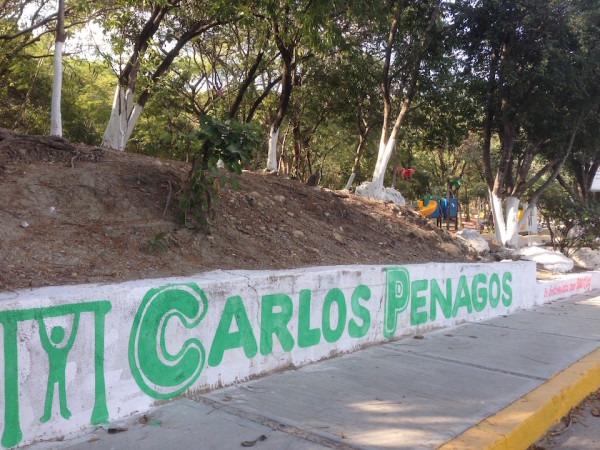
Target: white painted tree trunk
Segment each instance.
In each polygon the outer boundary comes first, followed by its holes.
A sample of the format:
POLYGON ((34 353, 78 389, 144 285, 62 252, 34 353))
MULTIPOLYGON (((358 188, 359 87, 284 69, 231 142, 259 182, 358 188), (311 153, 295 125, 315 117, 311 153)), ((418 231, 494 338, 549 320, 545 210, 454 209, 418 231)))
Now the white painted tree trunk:
POLYGON ((514 247, 518 247, 518 230, 524 219, 518 222, 518 210, 520 203, 520 199, 515 197, 508 197, 505 201, 506 213, 504 213, 502 206, 502 200, 491 192, 489 192, 491 208, 493 216, 496 239, 499 244, 504 247, 508 245, 514 247))
POLYGON ((396 144, 396 139, 390 138, 385 145, 383 141, 380 142, 380 146, 378 155, 378 159, 375 167, 372 181, 373 187, 373 191, 382 190, 383 188, 384 177, 387 166, 396 144))
POLYGON ((502 246, 506 246, 506 230, 502 206, 502 200, 490 191, 489 190, 490 204, 493 218, 494 222, 494 226, 496 237, 497 242, 502 246))
POLYGON ((137 103, 133 106, 133 91, 130 89, 124 89, 117 85, 115 93, 110 119, 106 129, 103 135, 102 146, 124 151, 127 143, 137 122, 143 111, 143 105, 137 103))
POLYGON ((55 136, 62 136, 61 104, 62 78, 62 54, 65 43, 57 40, 55 44, 54 59, 54 72, 51 105, 51 122, 50 135, 55 136))
POLYGON ((277 161, 277 149, 279 133, 279 126, 276 130, 272 125, 270 132, 269 144, 267 166, 267 170, 276 171, 278 170, 277 161))
POLYGON ((519 238, 518 229, 518 210, 520 202, 520 199, 515 197, 510 196, 505 199, 506 205, 506 240, 509 245, 513 247, 518 247, 518 236, 519 238))
POLYGON ((377 171, 377 167, 379 167, 384 154, 385 153, 386 145, 383 132, 382 133, 382 134, 379 145, 377 158, 375 167, 376 169, 377 171))
POLYGON ((344 190, 349 190, 353 183, 356 176, 356 173, 354 172, 352 172, 347 183, 346 184, 344 190))

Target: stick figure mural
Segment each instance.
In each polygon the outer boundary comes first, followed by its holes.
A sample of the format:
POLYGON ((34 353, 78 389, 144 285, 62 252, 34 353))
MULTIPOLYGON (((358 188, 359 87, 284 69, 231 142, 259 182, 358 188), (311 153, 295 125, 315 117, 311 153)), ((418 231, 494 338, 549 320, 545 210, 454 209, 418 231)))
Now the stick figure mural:
POLYGON ((51 331, 49 338, 42 318, 38 319, 40 340, 42 345, 48 356, 49 366, 49 370, 44 411, 44 415, 40 418, 40 422, 44 423, 50 419, 52 411, 52 403, 54 391, 54 385, 58 383, 60 412, 61 416, 66 419, 70 418, 71 414, 67 407, 65 380, 65 375, 68 355, 74 343, 77 332, 80 313, 75 313, 70 335, 66 343, 63 342, 65 338, 65 329, 61 326, 54 326, 51 331))
POLYGON ((49 370, 44 412, 40 420, 42 422, 48 421, 51 415, 54 386, 58 383, 60 414, 65 420, 71 416, 67 407, 65 373, 68 357, 78 332, 80 315, 86 313, 93 313, 94 327, 94 345, 95 399, 90 421, 92 425, 102 423, 108 419, 106 400, 104 372, 104 341, 105 317, 112 307, 109 301, 96 301, 77 304, 72 304, 24 310, 0 311, 0 325, 2 325, 4 342, 4 428, 0 442, 3 447, 16 446, 22 439, 19 409, 19 380, 17 336, 18 336, 18 322, 33 320, 38 321, 41 344, 48 357, 49 370), (65 329, 60 326, 54 326, 48 335, 43 319, 73 315, 74 318, 69 337, 65 340, 65 329))

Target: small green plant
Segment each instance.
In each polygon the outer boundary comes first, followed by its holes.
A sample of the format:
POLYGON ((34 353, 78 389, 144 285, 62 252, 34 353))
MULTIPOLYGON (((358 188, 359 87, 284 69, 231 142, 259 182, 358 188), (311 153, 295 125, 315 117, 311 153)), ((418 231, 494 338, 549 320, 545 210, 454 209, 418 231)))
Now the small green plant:
POLYGON ((183 195, 180 201, 180 221, 189 227, 193 227, 193 221, 206 231, 210 231, 206 217, 212 206, 216 203, 218 191, 229 183, 234 189, 238 189, 238 182, 230 173, 240 174, 244 166, 249 163, 251 153, 259 147, 262 141, 261 131, 256 125, 230 121, 222 122, 212 117, 202 116, 199 129, 186 137, 190 139, 202 141, 198 151, 193 155, 192 166, 188 179, 185 184, 183 195), (217 163, 221 159, 225 172, 218 170, 217 163))
POLYGON ((159 232, 153 237, 149 239, 148 252, 153 254, 154 250, 159 249, 166 252, 167 248, 165 243, 161 240, 166 236, 166 232, 159 232))

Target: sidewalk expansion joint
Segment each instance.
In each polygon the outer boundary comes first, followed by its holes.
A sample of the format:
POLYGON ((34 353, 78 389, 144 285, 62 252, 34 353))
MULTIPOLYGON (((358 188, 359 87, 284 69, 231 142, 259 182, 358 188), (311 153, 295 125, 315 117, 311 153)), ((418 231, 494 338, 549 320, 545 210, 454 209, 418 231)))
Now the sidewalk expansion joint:
POLYGON ((504 450, 520 448, 527 448, 543 435, 552 426, 588 395, 600 387, 600 349, 596 349, 525 395, 497 413, 480 422, 449 442, 440 446, 437 450, 504 450))
POLYGON ((507 326, 503 326, 495 324, 491 324, 483 322, 473 323, 473 324, 507 330, 510 330, 527 333, 553 336, 557 337, 574 339, 595 342, 600 342, 600 338, 595 338, 579 336, 570 335, 546 331, 530 330, 518 328, 507 326))
POLYGON ((328 448, 339 450, 357 450, 361 448, 340 441, 342 439, 328 433, 315 431, 314 428, 303 428, 294 425, 283 423, 277 419, 271 418, 264 415, 239 408, 233 405, 229 405, 200 395, 186 396, 188 399, 208 405, 212 408, 243 419, 251 421, 270 428, 313 443, 328 448))
POLYGON ((441 356, 424 354, 422 353, 402 349, 397 351, 404 353, 430 360, 446 362, 452 364, 480 369, 485 371, 504 374, 535 381, 540 381, 544 382, 548 379, 543 377, 500 369, 477 364, 460 361, 454 359, 441 356))

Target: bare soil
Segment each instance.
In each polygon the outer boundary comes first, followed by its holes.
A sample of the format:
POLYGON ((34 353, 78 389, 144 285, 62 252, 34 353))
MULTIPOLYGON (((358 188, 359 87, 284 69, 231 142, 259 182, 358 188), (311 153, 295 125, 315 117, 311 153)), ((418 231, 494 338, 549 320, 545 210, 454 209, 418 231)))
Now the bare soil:
POLYGON ((277 269, 340 264, 380 264, 393 265, 432 262, 468 262, 477 259, 466 246, 446 231, 437 228, 412 210, 342 192, 307 186, 278 175, 244 171, 238 178, 240 190, 224 187, 209 216, 211 234, 184 227, 176 221, 179 192, 190 168, 186 163, 74 144, 59 138, 16 135, 0 128, 0 291, 39 286, 117 281, 168 276, 185 276, 216 269, 277 269), (159 233, 166 233, 159 243, 151 245, 159 233))
POLYGON ((600 388, 590 394, 568 413, 562 418, 560 422, 549 429, 546 434, 528 448, 528 450, 557 450, 561 449, 580 450, 595 450, 600 448, 600 388))

